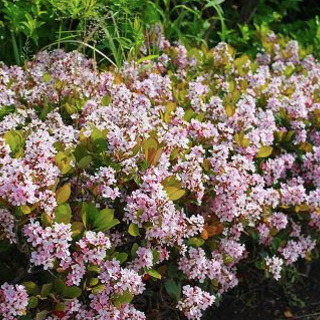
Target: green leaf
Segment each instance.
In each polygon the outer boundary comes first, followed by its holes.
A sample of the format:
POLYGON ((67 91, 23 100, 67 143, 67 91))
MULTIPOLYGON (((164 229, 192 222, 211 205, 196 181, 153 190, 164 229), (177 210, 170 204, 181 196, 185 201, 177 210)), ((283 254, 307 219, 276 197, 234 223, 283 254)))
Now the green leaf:
POLYGON ((170 200, 174 201, 179 199, 185 195, 185 190, 177 188, 178 187, 173 186, 169 186, 165 188, 166 191, 170 200))
POLYGON ((161 279, 161 274, 156 271, 157 270, 152 269, 150 270, 148 270, 147 273, 148 274, 152 277, 157 279, 161 279))
POLYGON ((38 298, 34 296, 31 296, 29 299, 28 304, 28 308, 31 309, 37 307, 38 303, 38 298))
POLYGON ((100 267, 96 266, 98 265, 93 265, 92 264, 88 265, 88 269, 87 267, 88 271, 96 272, 99 273, 100 271, 100 267))
MULTIPOLYGON (((107 230, 108 230, 117 225, 121 223, 120 222, 118 219, 113 219, 106 229, 107 230)), ((98 229, 97 229, 98 231, 100 230, 98 229)))
POLYGON ((285 68, 284 73, 287 78, 288 78, 294 73, 295 69, 295 67, 290 65, 289 65, 285 68))
POLYGON ((30 295, 34 295, 38 294, 40 290, 38 286, 39 285, 35 285, 37 284, 31 281, 26 281, 28 282, 23 282, 22 284, 25 288, 28 294, 30 295))
POLYGON ((121 222, 117 219, 113 219, 111 222, 106 224, 102 225, 101 226, 94 229, 96 231, 104 231, 102 232, 106 231, 119 224, 121 222))
POLYGON ((21 132, 17 130, 10 130, 4 134, 5 143, 10 147, 12 154, 14 157, 18 157, 22 156, 23 152, 24 143, 24 139, 21 132))
POLYGON ((287 132, 284 136, 283 141, 287 143, 292 142, 295 137, 296 133, 295 131, 291 130, 287 132))
POLYGON ((73 286, 67 287, 69 286, 65 287, 62 293, 63 296, 69 298, 75 298, 79 297, 82 293, 82 291, 79 287, 75 286, 73 286))
POLYGON ((98 231, 104 231, 108 230, 116 225, 120 223, 121 222, 117 219, 114 219, 114 209, 103 209, 96 215, 94 220, 93 225, 96 228, 93 230, 98 231))
POLYGON ((88 216, 86 211, 82 211, 84 212, 81 212, 81 217, 84 227, 87 228, 88 220, 88 216))
POLYGON ((81 211, 83 223, 84 223, 85 227, 88 227, 88 224, 92 226, 99 215, 100 213, 99 209, 92 203, 83 203, 82 206, 81 211))
POLYGON ((101 104, 104 106, 107 106, 111 103, 112 99, 109 95, 104 95, 106 96, 103 96, 101 100, 101 104))
POLYGON ((153 263, 155 264, 159 261, 160 257, 160 252, 157 250, 153 250, 152 254, 153 252, 153 263))
POLYGON ((269 146, 262 146, 259 150, 257 154, 256 153, 256 158, 265 158, 271 155, 273 150, 273 148, 269 146))
POLYGON ((128 232, 131 236, 135 237, 139 235, 140 235, 139 228, 137 224, 132 223, 129 225, 128 232))
POLYGON ((53 221, 52 220, 48 214, 44 212, 42 212, 41 215, 41 224, 46 227, 49 226, 51 226, 53 221))
POLYGON ((197 238, 193 237, 195 238, 189 238, 188 241, 188 245, 198 248, 196 247, 199 247, 203 245, 205 241, 202 239, 197 238))
POLYGON ((122 305, 120 304, 126 303, 130 303, 132 300, 134 296, 129 291, 125 291, 124 293, 117 297, 115 301, 114 300, 114 304, 116 307, 120 307, 122 305))
POLYGON ((259 260, 255 262, 255 267, 260 270, 263 270, 265 267, 265 261, 264 261, 259 260))
POLYGON ((177 277, 175 276, 179 275, 179 271, 177 265, 173 263, 169 263, 167 266, 167 272, 169 277, 172 278, 177 277))
POLYGON ((59 223, 63 223, 67 224, 70 223, 71 219, 72 213, 70 206, 68 203, 65 203, 61 204, 55 208, 55 222, 59 223))
POLYGON ((66 285, 64 281, 60 279, 56 279, 54 282, 54 291, 58 293, 58 294, 62 294, 62 293, 66 287, 66 285))
POLYGON ((223 258, 224 263, 227 264, 231 264, 233 261, 233 257, 229 255, 224 255, 223 258))
POLYGON ((145 61, 151 60, 156 58, 160 55, 150 55, 146 56, 142 58, 140 58, 137 62, 138 65, 145 61))
POLYGON ((43 75, 43 80, 45 83, 49 82, 52 78, 52 76, 48 73, 47 73, 43 75))
POLYGON ((56 304, 58 305, 55 306, 55 310, 60 311, 64 311, 66 308, 66 306, 64 302, 60 302, 56 304))
POLYGON ((184 120, 188 122, 193 118, 197 117, 196 116, 196 113, 190 108, 186 110, 184 116, 184 120))
POLYGON ((137 254, 136 253, 139 247, 140 246, 136 243, 134 243, 131 249, 131 258, 133 259, 137 257, 137 254))
POLYGON ((24 213, 22 214, 26 214, 26 215, 31 213, 31 208, 27 205, 23 205, 20 207, 22 212, 24 213))
POLYGON ((66 183, 60 188, 56 191, 56 196, 57 204, 61 204, 67 202, 71 194, 71 185, 70 183, 66 183))
POLYGON ((3 106, 0 110, 0 120, 1 122, 4 118, 6 116, 14 112, 15 112, 16 108, 14 105, 9 105, 11 106, 3 106))
POLYGON ((75 149, 73 153, 73 154, 75 158, 78 163, 82 160, 81 159, 87 156, 88 156, 88 151, 84 145, 80 144, 75 148, 75 149))
POLYGON ((105 285, 104 284, 100 284, 96 286, 97 287, 92 288, 92 293, 95 294, 96 294, 104 290, 105 289, 105 285))
POLYGON ((225 110, 228 117, 234 116, 233 115, 235 112, 235 106, 234 106, 230 104, 228 104, 227 106, 226 104, 225 110))
POLYGON ((95 286, 99 283, 99 279, 97 278, 94 278, 90 279, 89 285, 90 287, 95 286))
POLYGON ((93 151, 96 153, 101 153, 105 151, 107 147, 107 143, 105 139, 101 138, 96 140, 92 143, 93 147, 93 151))
POLYGON ((65 174, 69 172, 72 168, 71 164, 72 162, 72 158, 61 151, 59 151, 55 157, 55 162, 62 174, 65 174))
POLYGON ((67 113, 67 114, 71 115, 77 113, 77 109, 75 105, 74 107, 74 105, 67 102, 66 104, 65 102, 64 108, 67 113))
POLYGON ((120 252, 115 252, 112 256, 112 258, 114 258, 120 262, 120 264, 124 263, 127 259, 128 258, 128 254, 124 252, 118 253, 120 252))
POLYGON ((42 311, 37 313, 36 316, 35 320, 44 320, 49 312, 45 310, 42 311))
POLYGON ((79 162, 79 168, 83 169, 87 168, 92 161, 92 157, 90 156, 86 156, 82 158, 79 162))
POLYGON ((106 209, 102 209, 96 217, 94 222, 94 226, 98 227, 101 226, 102 223, 110 223, 114 218, 114 209, 104 208, 106 209))
POLYGON ((271 242, 271 246, 274 251, 278 250, 279 246, 280 247, 282 240, 280 238, 274 237, 276 238, 273 238, 271 242))
POLYGON ((102 131, 96 128, 94 128, 91 133, 91 139, 93 150, 96 153, 100 153, 106 150, 107 146, 107 143, 105 138, 106 136, 102 131))
POLYGON ((52 283, 48 283, 43 285, 42 285, 40 294, 42 298, 43 297, 47 297, 51 291, 51 290, 53 286, 53 284, 52 283))
POLYGON ((158 141, 154 138, 151 137, 144 141, 142 147, 144 152, 145 152, 149 149, 153 149, 157 150, 159 146, 159 145, 158 141))
POLYGON ((72 223, 71 229, 72 233, 72 237, 75 237, 79 235, 83 230, 84 225, 82 224, 84 223, 76 221, 72 223))
POLYGON ((167 279, 164 284, 166 290, 170 297, 176 300, 176 301, 180 300, 181 294, 181 285, 180 283, 176 283, 175 281, 171 279, 167 279))
POLYGON ((98 139, 105 138, 105 137, 102 131, 95 127, 94 127, 91 132, 91 140, 94 141, 98 139))

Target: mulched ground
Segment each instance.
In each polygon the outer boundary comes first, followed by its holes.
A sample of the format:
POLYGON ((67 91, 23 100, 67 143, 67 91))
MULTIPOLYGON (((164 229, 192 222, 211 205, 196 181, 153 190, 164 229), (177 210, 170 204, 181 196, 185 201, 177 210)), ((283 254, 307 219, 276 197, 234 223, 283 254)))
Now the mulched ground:
MULTIPOLYGON (((205 320, 302 320, 320 320, 320 262, 307 265, 303 264, 300 268, 300 274, 295 276, 295 282, 288 281, 281 284, 273 280, 266 280, 259 282, 253 271, 247 280, 244 279, 241 284, 236 290, 225 296, 222 303, 219 308, 213 309, 207 312, 205 320)), ((292 275, 287 277, 293 280, 292 275)))

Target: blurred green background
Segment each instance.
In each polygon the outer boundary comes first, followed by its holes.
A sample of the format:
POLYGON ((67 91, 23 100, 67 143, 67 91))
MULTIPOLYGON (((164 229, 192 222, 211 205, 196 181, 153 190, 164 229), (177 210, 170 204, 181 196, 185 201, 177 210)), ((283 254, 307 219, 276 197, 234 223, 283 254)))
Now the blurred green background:
POLYGON ((141 55, 141 49, 144 43, 146 31, 156 25, 161 26, 166 38, 171 41, 179 41, 187 46, 197 46, 206 45, 211 47, 220 41, 225 41, 236 47, 238 52, 254 53, 260 48, 258 36, 271 30, 279 34, 298 40, 301 45, 310 49, 318 58, 320 45, 320 1, 314 0, 173 0, 158 0, 154 1, 146 0, 1 0, 0 7, 0 59, 8 64, 23 64, 25 60, 30 59, 38 51, 47 46, 52 48, 63 47, 68 51, 77 48, 92 56, 96 53, 95 49, 102 51, 120 67, 125 59, 141 55))

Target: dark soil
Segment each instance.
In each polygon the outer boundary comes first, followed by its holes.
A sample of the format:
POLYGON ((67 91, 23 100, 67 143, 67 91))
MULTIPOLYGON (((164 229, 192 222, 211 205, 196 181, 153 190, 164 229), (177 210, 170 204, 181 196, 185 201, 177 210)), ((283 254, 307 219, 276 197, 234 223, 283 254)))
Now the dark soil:
POLYGON ((242 280, 241 283, 236 290, 224 296, 221 305, 217 308, 213 308, 207 312, 205 320, 303 320, 320 320, 320 262, 300 266, 300 273, 287 275, 287 278, 278 283, 277 281, 268 279, 258 282, 258 278, 253 273, 246 279, 242 280))

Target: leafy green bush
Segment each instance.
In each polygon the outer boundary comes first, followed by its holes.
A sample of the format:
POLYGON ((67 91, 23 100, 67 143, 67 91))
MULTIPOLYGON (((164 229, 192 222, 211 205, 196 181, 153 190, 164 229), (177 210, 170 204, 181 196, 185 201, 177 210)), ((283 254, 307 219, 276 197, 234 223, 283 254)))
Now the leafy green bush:
POLYGON ((76 40, 97 46, 108 53, 119 66, 123 62, 124 56, 124 51, 130 51, 134 46, 141 45, 143 38, 138 18, 144 0, 134 1, 124 0, 118 1, 96 0, 73 0, 69 1, 61 0, 56 1, 50 0, 28 0, 10 1, 4 0, 0 5, 0 15, 2 22, 1 35, 2 40, 0 60, 10 63, 20 64, 44 46, 52 44, 59 47, 63 45, 68 48, 75 48, 71 40, 76 40))
MULTIPOLYGON (((304 47, 312 51, 317 58, 319 53, 320 28, 319 23, 320 7, 318 1, 308 0, 277 1, 271 0, 245 1, 241 2, 230 0, 226 0, 224 8, 223 6, 227 28, 227 42, 237 47, 238 51, 254 54, 261 48, 260 39, 261 33, 267 33, 271 30, 276 33, 291 39, 295 39, 304 47)), ((213 37, 212 39, 217 40, 213 37)))
POLYGON ((11 1, 5 0, 0 3, 0 15, 1 23, 0 36, 2 40, 0 46, 0 59, 10 64, 21 64, 40 49, 49 45, 53 48, 60 47, 70 50, 77 48, 95 58, 95 48, 108 56, 117 66, 121 66, 124 60, 139 57, 145 35, 156 26, 162 30, 166 38, 170 41, 178 41, 188 47, 205 45, 212 46, 222 40, 236 46, 239 52, 245 52, 255 55, 260 47, 259 33, 271 30, 283 35, 296 39, 305 47, 309 47, 317 54, 319 47, 319 22, 316 15, 320 13, 320 7, 317 3, 310 0, 279 1, 267 0, 239 2, 232 0, 124 0, 19 0, 11 1))
POLYGON ((22 67, 1 65, 0 74, 0 295, 0 315, 5 319, 83 320, 88 319, 152 319, 156 311, 158 318, 185 319, 200 319, 204 310, 222 299, 225 293, 239 284, 238 268, 248 265, 256 269, 259 278, 267 277, 279 281, 283 275, 295 268, 297 262, 317 259, 319 255, 320 205, 320 64, 294 41, 288 42, 272 33, 262 35, 263 52, 252 59, 247 54, 237 55, 232 46, 222 43, 211 49, 205 47, 188 49, 181 45, 171 45, 165 38, 158 39, 159 55, 125 62, 121 69, 109 68, 100 72, 95 62, 75 51, 66 53, 62 50, 41 53, 22 67))
MULTIPOLYGON (((40 49, 48 45, 65 47, 74 49, 75 40, 83 42, 79 49, 87 48, 85 44, 90 44, 109 55, 119 67, 128 55, 136 57, 144 41, 144 36, 147 30, 155 25, 162 25, 166 37, 170 40, 178 40, 184 43, 203 43, 218 20, 222 23, 222 40, 226 29, 223 18, 223 14, 220 4, 224 1, 218 0, 208 0, 204 2, 199 0, 176 1, 164 0, 151 1, 147 0, 62 0, 22 0, 12 1, 4 0, 0 5, 0 15, 2 26, 0 34, 2 40, 0 59, 10 64, 14 63, 20 65, 40 49)), ((91 50, 90 55, 95 54, 91 50)))

